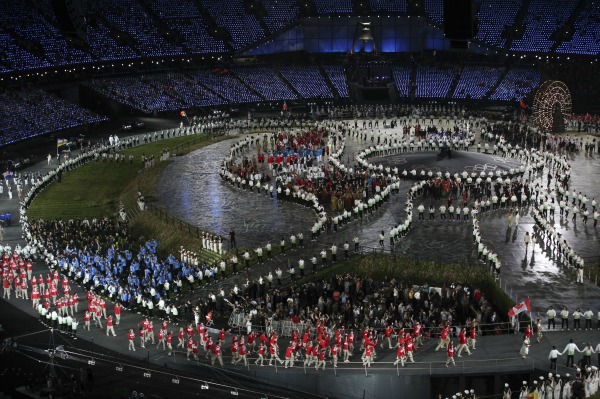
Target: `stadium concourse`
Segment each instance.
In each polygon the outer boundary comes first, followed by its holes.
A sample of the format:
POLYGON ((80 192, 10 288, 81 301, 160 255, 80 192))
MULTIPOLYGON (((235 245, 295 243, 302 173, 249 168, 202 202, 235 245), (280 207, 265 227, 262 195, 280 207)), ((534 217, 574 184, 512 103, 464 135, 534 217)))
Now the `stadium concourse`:
MULTIPOLYGON (((590 341, 596 346, 597 331, 547 331, 540 344, 532 344, 528 358, 519 357, 522 340, 521 334, 487 335, 479 338, 473 354, 458 361, 455 369, 445 369, 446 354, 435 352, 437 339, 427 339, 415 353, 415 363, 403 368, 395 368, 396 349, 377 349, 377 357, 369 370, 364 366, 357 347, 349 363, 339 363, 336 369, 327 364, 325 370, 317 371, 298 362, 294 368, 282 371, 280 364, 261 368, 254 364, 255 354, 250 354, 248 367, 230 364, 231 336, 236 330, 229 332, 223 346, 224 368, 238 376, 227 383, 242 390, 245 385, 240 376, 270 380, 296 390, 313 390, 324 396, 344 395, 349 398, 362 388, 358 377, 380 372, 392 375, 438 375, 489 372, 528 372, 534 369, 549 369, 548 354, 554 344, 560 350, 572 339, 579 344, 590 341), (317 373, 341 376, 349 392, 330 392, 326 386, 308 388, 317 373)), ((199 226, 223 235, 235 227, 239 245, 255 246, 264 243, 263 239, 274 241, 298 232, 294 221, 311 211, 293 204, 280 204, 281 210, 273 212, 273 200, 231 186, 219 176, 219 166, 228 151, 233 139, 207 147, 175 160, 167 169, 159 184, 162 195, 168 191, 174 196, 166 203, 178 217, 205 221, 212 224, 199 226), (193 187, 184 196, 175 175, 182 176, 184 171, 193 171, 202 166, 203 172, 195 176, 193 187), (194 208, 184 208, 182 202, 191 196, 195 197, 194 208), (221 220, 220 224, 210 223, 216 217, 221 220), (266 230, 264 226, 283 226, 266 230), (241 229, 240 220, 244 220, 245 229, 241 229), (218 215, 201 213, 218 211, 218 215), (215 200, 218 205, 206 206, 215 200)), ((514 299, 531 298, 534 317, 544 318, 548 306, 600 310, 600 288, 586 278, 582 285, 575 284, 575 272, 564 265, 558 267, 549 248, 536 245, 526 251, 523 238, 526 231, 533 232, 532 207, 522 207, 519 223, 507 230, 508 209, 479 214, 482 236, 497 253, 502 263, 502 285, 514 299)), ((307 242, 306 246, 255 266, 247 273, 235 276, 210 287, 204 287, 196 293, 201 297, 219 289, 227 292, 249 280, 257 279, 279 265, 295 264, 301 257, 306 259, 335 242, 351 242, 357 235, 363 248, 378 248, 378 233, 396 225, 403 212, 411 182, 402 180, 399 192, 373 214, 340 229, 339 233, 326 232, 313 242, 307 242)), ((415 211, 411 230, 394 249, 404 255, 440 261, 440 249, 444 262, 449 260, 469 266, 478 263, 471 222, 441 222, 438 214, 435 221, 419 221, 415 211)), ((145 317, 136 312, 124 311, 114 337, 107 335, 105 329, 92 326, 90 331, 85 331, 81 322, 76 340, 61 333, 75 351, 82 339, 146 362, 151 366, 164 366, 192 374, 209 365, 201 349, 199 360, 186 361, 186 352, 178 348, 170 358, 166 352, 147 342, 145 350, 139 350, 139 338, 135 338, 136 352, 127 351, 127 331, 136 330, 145 317)), ((568 160, 572 167, 571 190, 585 192, 588 198, 600 198, 598 181, 599 155, 580 152, 569 154, 568 160)), ((563 236, 583 258, 597 261, 598 247, 598 230, 589 222, 585 225, 573 224, 570 220, 561 225, 563 236)), ((478 135, 471 150, 455 157, 457 170, 478 165, 500 168, 514 167, 515 159, 477 153, 477 144, 484 143, 478 135)), ((341 159, 351 163, 356 154, 371 144, 367 141, 348 138, 341 159)), ((24 245, 19 224, 4 228, 4 245, 24 245)), ((390 157, 391 163, 424 164, 423 155, 409 152, 390 157)), ((37 311, 31 307, 31 300, 13 298, 8 302, 33 317, 38 317, 37 311)), ((18 200, 4 195, 0 198, 1 209, 19 215, 18 200)), ((43 174, 53 170, 55 166, 42 162, 29 169, 43 174)), ((47 265, 37 261, 33 267, 33 275, 48 273, 47 265)), ((565 367, 562 358, 557 372, 576 374, 574 369, 565 367)), ((285 353, 288 337, 280 337, 280 357, 285 353)), ((86 291, 74 284, 73 289, 85 303, 86 291)), ((187 324, 180 321, 167 327, 175 333, 187 324)), ((85 308, 82 304, 76 317, 82 322, 85 308)), ((218 329, 210 330, 210 334, 215 340, 218 336, 218 329)), ((416 196, 413 200, 415 209, 422 200, 416 196)), ((155 330, 159 329, 162 320, 155 319, 155 330)), ((111 315, 113 303, 106 305, 111 315)), ((15 320, 2 320, 2 324, 9 324, 15 320)), ((428 152, 435 159, 435 152, 428 152)))

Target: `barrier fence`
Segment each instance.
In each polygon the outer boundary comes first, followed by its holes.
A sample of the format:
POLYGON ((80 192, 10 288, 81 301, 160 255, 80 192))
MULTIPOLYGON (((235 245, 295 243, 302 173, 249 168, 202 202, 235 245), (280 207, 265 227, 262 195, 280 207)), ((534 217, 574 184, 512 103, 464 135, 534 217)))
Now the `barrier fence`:
MULTIPOLYGON (((316 336, 316 331, 313 323, 302 321, 296 323, 290 319, 284 320, 272 320, 266 325, 249 325, 252 331, 260 333, 264 332, 268 334, 275 331, 279 336, 287 338, 291 337, 294 331, 298 331, 301 335, 308 330, 313 338, 316 336)), ((478 335, 501 335, 513 333, 518 333, 523 330, 528 322, 521 322, 519 327, 509 322, 501 322, 499 323, 490 323, 476 324, 478 335)), ((240 311, 231 313, 228 321, 228 325, 239 334, 247 333, 248 329, 248 318, 246 312, 240 311)), ((423 326, 423 335, 428 338, 437 338, 441 332, 441 327, 429 327, 423 326)), ((464 326, 452 325, 451 329, 456 336, 464 326)), ((385 327, 375 328, 381 338, 384 333, 385 327)), ((360 333, 354 330, 357 340, 360 333)), ((412 332, 412 328, 405 328, 405 331, 412 332)), ((343 334, 350 332, 344 329, 343 334)), ((393 333, 393 337, 398 336, 393 333)))

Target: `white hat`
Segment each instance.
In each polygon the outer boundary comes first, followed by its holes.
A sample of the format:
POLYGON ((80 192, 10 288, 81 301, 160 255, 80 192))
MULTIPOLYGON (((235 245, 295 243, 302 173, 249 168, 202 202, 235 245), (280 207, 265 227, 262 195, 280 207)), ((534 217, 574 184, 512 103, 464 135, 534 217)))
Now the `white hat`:
POLYGON ((549 372, 548 377, 552 377, 553 375, 554 374, 550 373, 549 372))
POLYGON ((471 388, 470 393, 473 394, 474 392, 473 388, 472 390, 471 388))
POLYGON ((523 381, 523 385, 527 385, 527 381, 523 381))
POLYGON ((558 378, 560 378, 560 375, 558 374, 555 376, 558 378))
POLYGON ((465 392, 464 390, 465 394, 469 394, 469 390, 465 390, 465 392))
POLYGON ((538 377, 541 378, 539 379, 543 381, 544 379, 544 377, 543 376, 538 377))
POLYGON ((505 383, 505 387, 509 387, 509 384, 507 383, 505 383))
POLYGON ((568 374, 567 372, 566 377, 569 378, 570 376, 569 372, 568 374))

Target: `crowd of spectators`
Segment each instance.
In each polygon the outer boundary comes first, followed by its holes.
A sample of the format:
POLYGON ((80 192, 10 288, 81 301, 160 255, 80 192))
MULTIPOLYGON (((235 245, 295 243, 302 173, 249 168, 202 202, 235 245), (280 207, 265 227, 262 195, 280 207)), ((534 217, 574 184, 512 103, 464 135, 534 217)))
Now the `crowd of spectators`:
POLYGON ((323 68, 329 79, 333 85, 336 89, 338 93, 341 98, 349 98, 349 93, 345 71, 343 67, 339 66, 324 66, 323 68))
POLYGON ((205 8, 216 23, 228 31, 232 39, 231 44, 234 49, 238 49, 253 43, 265 37, 265 33, 255 15, 246 12, 243 0, 232 0, 225 3, 219 0, 207 0, 202 2, 202 6, 205 8))
POLYGON ((265 66, 266 67, 236 68, 234 71, 237 76, 239 76, 242 81, 251 87, 267 100, 293 100, 298 98, 298 95, 284 82, 279 77, 272 68, 265 66))
MULTIPOLYGON (((0 36, 0 48, 4 56, 0 66, 0 72, 95 62, 101 60, 133 59, 142 56, 162 56, 221 53, 244 48, 290 26, 301 17, 300 6, 293 0, 261 0, 247 7, 242 0, 231 1, 225 6, 219 0, 208 0, 200 4, 190 0, 167 2, 160 0, 101 0, 91 3, 84 39, 64 37, 57 28, 58 20, 50 1, 39 1, 31 8, 17 0, 10 0, 2 4, 0 36), (226 34, 219 37, 219 29, 226 34)), ((476 12, 479 23, 475 38, 502 50, 510 44, 510 50, 545 53, 554 50, 566 54, 596 54, 600 41, 597 19, 598 9, 595 2, 587 2, 580 7, 568 0, 534 1, 511 0, 499 8, 497 2, 482 0, 476 12), (572 19, 572 32, 557 33, 572 19), (516 33, 507 34, 507 30, 514 28, 516 33), (521 27, 515 26, 521 16, 521 27)), ((371 0, 360 5, 362 12, 366 10, 376 13, 407 14, 407 1, 371 0)), ((318 15, 342 15, 357 12, 352 1, 346 0, 333 3, 323 0, 314 3, 318 15)), ((428 19, 438 25, 443 25, 443 0, 425 0, 422 6, 428 19)))
POLYGON ((418 97, 422 97, 437 98, 446 97, 450 89, 451 84, 456 77, 457 71, 455 67, 443 67, 421 66, 417 68, 415 85, 416 83, 415 96, 418 97))
POLYGON ((299 66, 295 67, 284 67, 278 68, 284 77, 295 89, 303 98, 332 98, 333 96, 323 77, 316 66, 299 66))
POLYGON ((32 87, 24 87, 17 89, 7 89, 0 91, 0 146, 34 136, 80 126, 93 124, 108 120, 105 117, 66 101, 46 91, 32 87))
POLYGON ((555 50, 560 53, 582 54, 597 55, 600 51, 600 8, 597 2, 593 1, 583 3, 583 8, 574 22, 573 27, 574 31, 570 40, 562 42, 555 50))
POLYGON ((300 10, 299 3, 295 0, 258 0, 258 3, 262 4, 267 14, 262 18, 272 34, 286 27, 298 17, 300 10))
POLYGON ((475 37, 479 40, 483 41, 493 46, 504 48, 507 39, 504 33, 507 26, 512 26, 522 5, 522 0, 511 0, 500 3, 493 0, 482 0, 477 16, 478 20, 478 30, 475 37))
POLYGON ((494 86, 504 71, 505 69, 501 67, 470 65, 466 65, 461 69, 460 76, 453 94, 452 97, 455 98, 480 99, 484 98, 494 86))
POLYGON ((555 31, 563 26, 568 19, 575 8, 576 4, 567 0, 556 0, 550 3, 544 0, 531 0, 528 4, 528 8, 522 24, 523 35, 512 42, 510 49, 514 51, 539 52, 548 52, 556 42, 553 38, 555 31))
POLYGON ((541 73, 537 68, 531 67, 512 67, 506 74, 493 93, 488 97, 492 100, 511 101, 517 101, 524 98, 541 83, 541 73))
POLYGON ((170 79, 168 76, 152 75, 150 76, 132 76, 113 78, 94 79, 89 84, 93 89, 104 95, 115 99, 124 104, 148 113, 180 109, 184 108, 186 104, 182 99, 175 96, 170 86, 161 84, 163 79, 170 79))
POLYGON ((30 67, 38 67, 48 65, 58 65, 91 62, 93 59, 90 54, 68 43, 56 26, 56 19, 50 7, 49 2, 39 2, 38 7, 31 7, 21 1, 15 0, 8 0, 2 3, 2 11, 0 18, 4 29, 8 32, 12 31, 21 38, 34 44, 29 52, 33 52, 42 63, 30 67))
POLYGON ((126 34, 133 39, 132 46, 147 57, 180 54, 184 53, 182 47, 172 42, 168 42, 150 15, 146 12, 138 1, 134 0, 124 0, 120 1, 108 0, 99 0, 90 4, 91 9, 96 13, 103 16, 115 29, 126 34))
POLYGON ((199 71, 191 75, 196 82, 203 85, 216 93, 232 104, 238 103, 259 102, 263 100, 262 98, 250 90, 236 77, 230 74, 216 74, 211 71, 199 71))
MULTIPOLYGON (((278 288, 273 285, 269 289, 269 282, 252 281, 237 294, 232 293, 233 302, 246 309, 251 316, 253 326, 267 326, 273 321, 287 320, 296 318, 311 325, 322 324, 332 330, 343 329, 361 329, 366 326, 376 328, 381 333, 384 328, 391 325, 396 329, 404 328, 412 330, 416 322, 420 322, 432 335, 438 333, 441 326, 445 323, 455 326, 464 325, 474 319, 480 324, 501 323, 493 307, 478 288, 467 285, 451 283, 445 287, 419 286, 393 279, 379 281, 347 273, 342 273, 300 285, 293 285, 288 288, 278 288), (258 312, 249 312, 254 308, 258 312)), ((494 329, 490 325, 489 334, 494 329)))

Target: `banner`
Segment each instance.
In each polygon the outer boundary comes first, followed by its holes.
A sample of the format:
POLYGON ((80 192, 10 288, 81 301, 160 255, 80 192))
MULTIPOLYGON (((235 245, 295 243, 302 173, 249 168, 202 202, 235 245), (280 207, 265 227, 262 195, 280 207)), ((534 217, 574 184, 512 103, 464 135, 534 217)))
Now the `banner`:
POLYGON ((68 144, 68 140, 66 139, 57 139, 57 147, 60 147, 68 144))
POLYGON ((526 300, 516 305, 508 312, 508 316, 511 317, 515 316, 525 311, 529 313, 531 313, 531 307, 529 298, 526 299, 526 300))
POLYGON ((14 177, 12 173, 13 172, 7 171, 3 173, 3 176, 5 180, 9 180, 13 178, 14 177))

